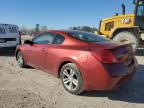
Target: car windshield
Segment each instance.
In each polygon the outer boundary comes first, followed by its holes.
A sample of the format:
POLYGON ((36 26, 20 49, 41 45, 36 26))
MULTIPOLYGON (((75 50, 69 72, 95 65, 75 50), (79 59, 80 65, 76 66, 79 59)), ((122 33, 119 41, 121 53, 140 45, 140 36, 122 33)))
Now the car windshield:
POLYGON ((101 36, 91 33, 79 31, 69 31, 68 33, 73 37, 80 40, 88 42, 100 42, 109 41, 111 40, 103 36, 101 36))

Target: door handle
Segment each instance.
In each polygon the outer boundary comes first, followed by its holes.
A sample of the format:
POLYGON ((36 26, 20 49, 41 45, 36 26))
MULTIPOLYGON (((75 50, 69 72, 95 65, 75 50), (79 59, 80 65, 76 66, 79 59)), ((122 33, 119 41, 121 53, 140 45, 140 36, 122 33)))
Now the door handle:
POLYGON ((42 50, 40 51, 46 52, 47 51, 46 48, 42 48, 42 50))

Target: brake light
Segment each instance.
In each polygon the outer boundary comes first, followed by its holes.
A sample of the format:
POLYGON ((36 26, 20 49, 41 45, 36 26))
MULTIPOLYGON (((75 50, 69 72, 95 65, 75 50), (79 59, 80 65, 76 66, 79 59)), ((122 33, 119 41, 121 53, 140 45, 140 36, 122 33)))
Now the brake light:
POLYGON ((107 50, 103 50, 102 52, 97 54, 98 53, 93 53, 93 56, 102 63, 110 64, 115 63, 119 63, 119 60, 113 55, 111 51, 107 50))

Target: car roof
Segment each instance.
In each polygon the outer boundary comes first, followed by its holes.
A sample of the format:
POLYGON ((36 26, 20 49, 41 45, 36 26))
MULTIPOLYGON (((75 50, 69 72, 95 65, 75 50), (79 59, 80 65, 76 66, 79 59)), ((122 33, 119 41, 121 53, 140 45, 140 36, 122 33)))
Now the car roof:
MULTIPOLYGON (((74 30, 49 30, 46 32, 60 32, 67 33, 76 32, 80 32, 81 33, 86 31, 74 30)), ((91 32, 86 32, 89 33, 91 32)))

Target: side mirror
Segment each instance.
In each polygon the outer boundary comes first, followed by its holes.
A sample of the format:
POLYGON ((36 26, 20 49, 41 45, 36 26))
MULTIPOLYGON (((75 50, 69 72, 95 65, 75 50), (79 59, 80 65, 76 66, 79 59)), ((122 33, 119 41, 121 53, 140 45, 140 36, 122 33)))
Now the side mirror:
POLYGON ((25 40, 24 43, 25 44, 33 45, 33 42, 29 40, 25 40))

